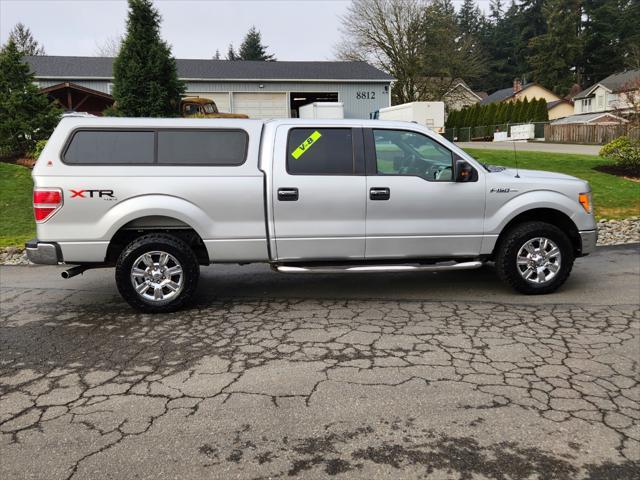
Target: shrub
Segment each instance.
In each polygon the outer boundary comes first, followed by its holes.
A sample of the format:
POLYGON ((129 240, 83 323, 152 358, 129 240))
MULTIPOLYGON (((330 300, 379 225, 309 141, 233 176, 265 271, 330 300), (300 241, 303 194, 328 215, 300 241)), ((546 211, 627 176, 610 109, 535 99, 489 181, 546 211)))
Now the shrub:
POLYGON ((44 139, 42 140, 37 141, 33 149, 31 149, 28 153, 28 157, 32 159, 37 160, 42 152, 48 141, 44 139))
POLYGON ((637 174, 640 173, 640 140, 633 140, 626 136, 621 136, 602 147, 599 153, 602 157, 612 160, 617 166, 629 171, 637 174))

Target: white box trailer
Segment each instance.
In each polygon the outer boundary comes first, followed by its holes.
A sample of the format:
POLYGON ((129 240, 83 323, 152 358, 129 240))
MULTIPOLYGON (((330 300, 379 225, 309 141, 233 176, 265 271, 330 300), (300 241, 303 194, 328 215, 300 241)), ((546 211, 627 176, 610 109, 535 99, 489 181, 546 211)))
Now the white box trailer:
POLYGON ((421 101, 402 104, 380 109, 379 112, 379 119, 384 120, 390 120, 414 122, 425 126, 439 133, 444 132, 445 114, 445 107, 444 102, 425 102, 421 101))
POLYGON ((300 119, 344 119, 344 106, 342 102, 314 102, 300 107, 298 110, 300 119))

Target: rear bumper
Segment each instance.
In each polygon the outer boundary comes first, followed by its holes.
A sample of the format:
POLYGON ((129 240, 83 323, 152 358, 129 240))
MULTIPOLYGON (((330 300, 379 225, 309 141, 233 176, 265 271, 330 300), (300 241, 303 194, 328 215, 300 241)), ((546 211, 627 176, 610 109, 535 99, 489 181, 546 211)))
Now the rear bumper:
POLYGON ((594 251, 596 247, 597 237, 597 230, 593 229, 595 230, 581 231, 579 232, 581 239, 581 254, 586 255, 594 251))
POLYGON ((32 263, 39 264, 57 265, 59 263, 63 261, 63 260, 60 248, 58 244, 54 242, 40 242, 36 239, 34 239, 29 241, 25 244, 26 252, 28 258, 32 263))

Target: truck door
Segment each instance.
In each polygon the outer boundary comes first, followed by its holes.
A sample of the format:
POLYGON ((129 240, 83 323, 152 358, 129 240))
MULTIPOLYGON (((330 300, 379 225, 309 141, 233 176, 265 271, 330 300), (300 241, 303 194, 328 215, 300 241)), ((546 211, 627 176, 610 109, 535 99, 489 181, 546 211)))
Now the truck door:
POLYGON ((277 129, 273 162, 272 187, 274 218, 275 256, 279 261, 342 260, 364 260, 365 239, 366 180, 364 174, 364 153, 361 128, 303 126, 299 127, 282 125, 277 129))
POLYGON ((477 256, 480 251, 483 233, 485 202, 485 178, 483 172, 474 172, 475 181, 455 183, 453 168, 456 155, 443 145, 425 134, 413 130, 391 129, 363 129, 364 135, 367 176, 366 259, 397 258, 417 258, 463 256, 477 256))

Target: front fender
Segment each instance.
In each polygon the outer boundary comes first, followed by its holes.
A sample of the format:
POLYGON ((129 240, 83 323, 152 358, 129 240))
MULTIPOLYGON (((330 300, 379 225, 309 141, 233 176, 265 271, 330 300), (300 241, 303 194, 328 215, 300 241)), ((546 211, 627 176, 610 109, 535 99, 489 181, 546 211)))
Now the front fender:
POLYGON ((527 211, 537 209, 550 209, 560 211, 572 220, 578 229, 591 229, 595 228, 595 223, 590 215, 585 212, 577 201, 557 192, 549 190, 537 190, 526 192, 508 200, 492 213, 488 209, 485 221, 485 235, 499 235, 507 224, 517 216, 527 211))

